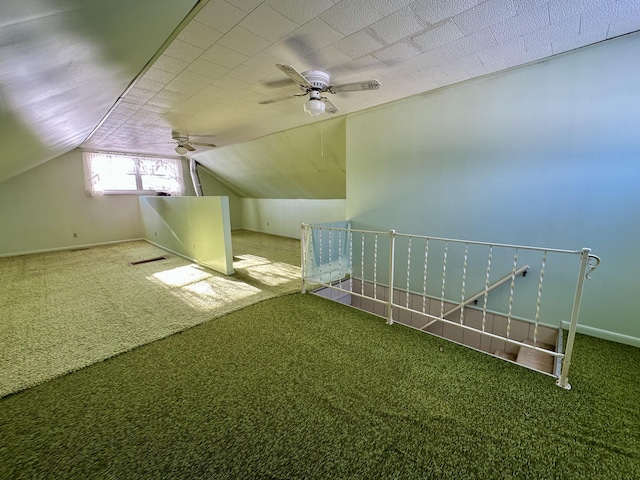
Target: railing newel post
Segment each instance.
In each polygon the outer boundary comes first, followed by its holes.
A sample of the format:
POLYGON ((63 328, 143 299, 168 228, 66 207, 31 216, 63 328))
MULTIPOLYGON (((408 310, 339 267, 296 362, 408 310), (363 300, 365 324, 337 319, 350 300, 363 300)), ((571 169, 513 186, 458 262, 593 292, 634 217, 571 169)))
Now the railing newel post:
POLYGON ((307 259, 306 250, 306 237, 308 229, 307 224, 303 223, 301 225, 301 272, 302 280, 301 293, 306 294, 306 287, 305 280, 307 259))
POLYGON ((560 378, 556 381, 557 385, 564 389, 570 390, 571 386, 568 382, 568 375, 576 332, 581 300, 584 284, 587 274, 587 269, 589 265, 590 252, 590 248, 582 248, 580 258, 580 267, 572 311, 565 353, 562 363, 562 368, 560 378))
POLYGON ((387 324, 390 325, 394 324, 393 317, 393 301, 394 279, 394 266, 395 244, 396 230, 389 230, 390 242, 389 272, 388 302, 387 303, 387 324))

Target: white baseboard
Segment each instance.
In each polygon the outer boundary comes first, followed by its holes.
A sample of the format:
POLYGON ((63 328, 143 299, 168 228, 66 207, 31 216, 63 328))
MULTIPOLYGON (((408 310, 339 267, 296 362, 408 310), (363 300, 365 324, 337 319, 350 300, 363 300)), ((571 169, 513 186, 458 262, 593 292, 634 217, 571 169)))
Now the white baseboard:
POLYGON ((28 251, 17 252, 9 253, 0 253, 0 257, 9 257, 45 253, 58 251, 71 250, 82 249, 115 244, 137 241, 146 240, 143 238, 134 238, 132 239, 127 239, 114 241, 94 243, 89 244, 73 245, 58 247, 47 249, 43 249, 28 251))
MULTIPOLYGON (((640 347, 640 338, 621 334, 584 325, 578 325, 576 331, 579 333, 603 339, 615 342, 629 345, 637 347, 640 347)), ((569 330, 569 322, 562 322, 562 329, 569 330)))

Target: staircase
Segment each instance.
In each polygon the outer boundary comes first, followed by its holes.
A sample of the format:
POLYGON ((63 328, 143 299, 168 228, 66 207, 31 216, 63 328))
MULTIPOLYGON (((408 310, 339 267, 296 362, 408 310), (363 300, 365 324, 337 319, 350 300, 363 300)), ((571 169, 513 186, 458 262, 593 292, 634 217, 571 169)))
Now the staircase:
MULTIPOLYGON (((497 356, 517 363, 532 369, 546 373, 553 374, 554 364, 554 357, 543 352, 538 351, 531 348, 521 347, 517 354, 498 350, 493 354, 497 356)), ((540 342, 536 342, 535 347, 551 351, 556 351, 553 345, 540 342)), ((522 342, 527 345, 534 346, 534 341, 531 339, 526 339, 522 342)))

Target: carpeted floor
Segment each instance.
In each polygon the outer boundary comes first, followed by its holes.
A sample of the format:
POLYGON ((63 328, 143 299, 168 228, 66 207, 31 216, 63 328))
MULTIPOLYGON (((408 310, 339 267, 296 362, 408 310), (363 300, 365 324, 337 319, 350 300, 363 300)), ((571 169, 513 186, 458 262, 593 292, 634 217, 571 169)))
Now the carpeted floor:
POLYGON ((122 243, 75 251, 61 251, 0 259, 0 397, 100 361, 262 300, 297 291, 300 287, 300 243, 296 240, 244 231, 233 232, 234 276, 225 276, 203 268, 143 241, 122 243), (162 256, 168 259, 132 266, 130 262, 162 256))
POLYGON ((461 479, 640 479, 640 349, 578 335, 570 377, 573 388, 569 392, 556 387, 552 378, 399 325, 386 326, 383 319, 312 295, 292 294, 267 300, 0 400, 0 478, 22 479, 75 478, 136 479, 166 478, 177 479, 461 479))

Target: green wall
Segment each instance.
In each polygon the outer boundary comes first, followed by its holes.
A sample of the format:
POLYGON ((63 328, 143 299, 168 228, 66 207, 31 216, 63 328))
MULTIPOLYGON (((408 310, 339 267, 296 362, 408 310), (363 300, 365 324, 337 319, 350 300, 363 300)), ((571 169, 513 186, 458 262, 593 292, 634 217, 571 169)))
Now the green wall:
POLYGON ((0 183, 0 255, 9 255, 141 238, 143 234, 139 213, 137 195, 111 195, 91 198, 85 194, 82 156, 80 150, 73 150, 65 154, 19 175, 0 183))
POLYGON ((341 199, 316 200, 310 199, 251 199, 243 198, 241 202, 242 206, 243 228, 255 231, 299 239, 301 232, 301 223, 307 223, 312 224, 339 221, 345 220, 345 200, 341 199))
MULTIPOLYGON (((203 195, 208 196, 227 196, 229 200, 230 220, 232 229, 239 229, 243 228, 242 215, 241 199, 237 193, 222 183, 210 172, 205 168, 198 166, 198 174, 200 181, 203 195)), ((192 182, 189 177, 184 181, 192 182)), ((189 171, 187 167, 187 172, 189 171)))
POLYGON ((141 196, 139 199, 140 211, 146 239, 159 246, 219 272, 229 275, 234 273, 228 197, 203 197, 185 196, 181 197, 141 196))
MULTIPOLYGON (((586 48, 554 59, 405 100, 350 116, 347 125, 347 217, 354 221, 354 226, 466 239, 574 249, 589 247, 604 261, 587 285, 580 319, 581 331, 640 346, 640 323, 634 300, 639 286, 640 257, 634 251, 640 237, 640 62, 640 35, 636 34, 586 48)), ((573 295, 574 283, 566 284, 567 295, 573 295)))

